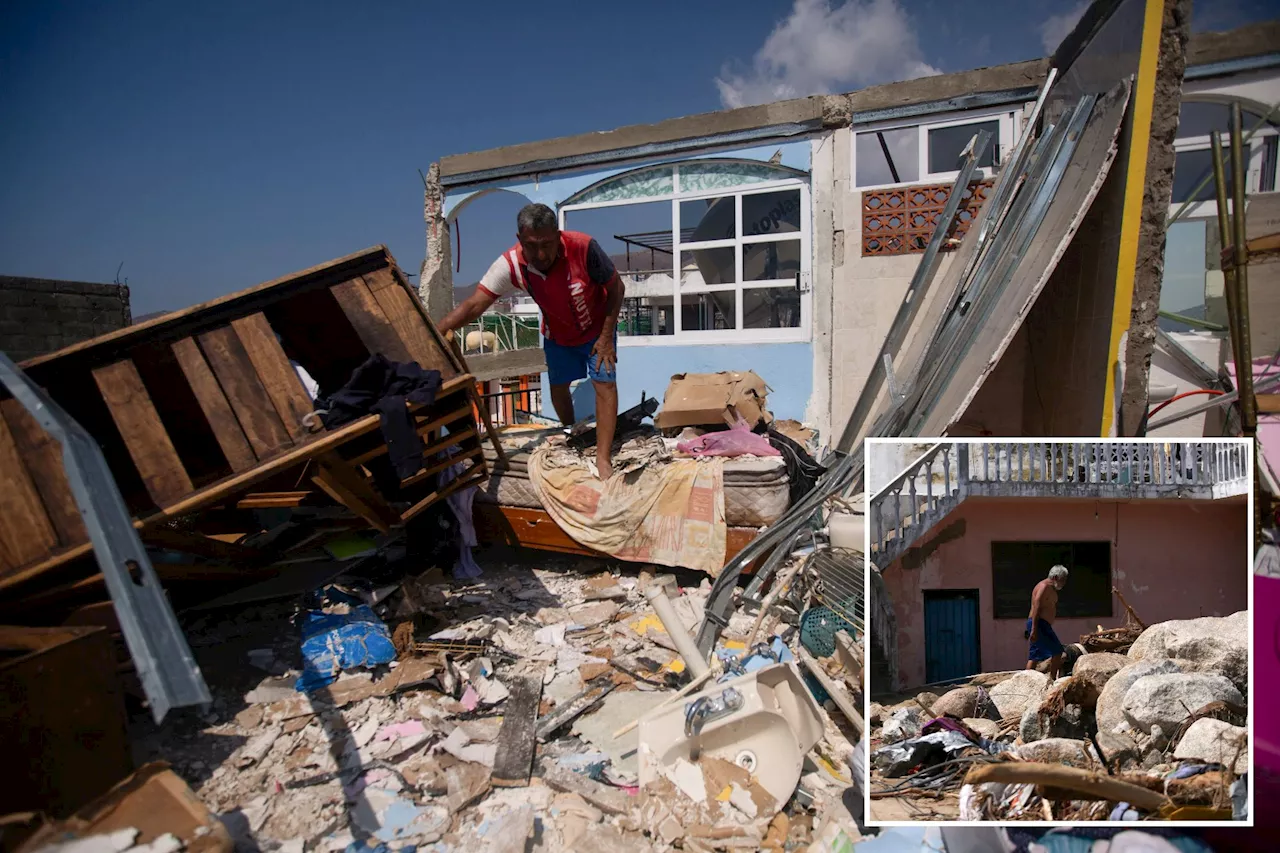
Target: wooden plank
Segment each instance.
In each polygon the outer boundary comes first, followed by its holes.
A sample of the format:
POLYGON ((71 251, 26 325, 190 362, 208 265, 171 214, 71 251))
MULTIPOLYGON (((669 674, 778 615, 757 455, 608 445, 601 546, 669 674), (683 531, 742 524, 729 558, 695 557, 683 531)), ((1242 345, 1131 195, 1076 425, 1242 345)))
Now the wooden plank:
POLYGON ((389 287, 401 287, 400 283, 390 267, 388 266, 364 274, 362 277, 372 293, 376 294, 380 291, 389 287))
POLYGON ((257 465, 257 459, 228 400, 196 342, 191 338, 185 338, 172 344, 172 351, 188 382, 232 471, 239 472, 257 465))
POLYGON ((253 451, 260 461, 292 445, 292 441, 235 330, 229 325, 199 335, 197 339, 202 351, 219 382, 253 451))
POLYGON ((390 361, 405 362, 413 360, 406 345, 388 319, 362 278, 358 277, 329 288, 360 338, 371 353, 380 353, 390 361))
POLYGON ((133 362, 126 359, 95 369, 93 375, 114 421, 149 494, 159 507, 175 502, 193 491, 193 485, 133 362))
POLYGON ((511 689, 503 713, 503 721, 497 737, 495 761, 491 779, 494 785, 500 787, 523 787, 529 784, 537 744, 536 727, 543 686, 542 672, 506 680, 511 689))
MULTIPOLYGON (((315 440, 292 449, 266 463, 215 482, 174 504, 165 506, 134 520, 134 527, 140 529, 226 501, 256 483, 265 480, 320 454, 339 448, 347 442, 376 431, 380 428, 380 419, 375 415, 370 415, 355 422, 328 433, 315 440)), ((87 542, 70 548, 61 549, 33 565, 24 566, 21 570, 0 576, 0 592, 90 553, 93 547, 87 542)), ((441 391, 441 396, 459 391, 475 381, 466 374, 447 381, 441 391)), ((412 412, 425 408, 425 404, 414 404, 412 412)))
MULTIPOLYGON (((419 435, 424 436, 440 427, 469 416, 470 406, 465 406, 461 408, 442 416, 417 424, 415 430, 419 435)), ((388 452, 385 443, 376 448, 360 454, 348 460, 353 464, 364 464, 370 460, 388 452)), ((438 396, 436 403, 441 402, 438 396)))
POLYGON ((1280 414, 1280 394, 1270 393, 1255 394, 1257 405, 1257 409, 1260 414, 1280 414))
POLYGON ((184 533, 164 527, 154 527, 144 532, 142 537, 146 542, 166 548, 231 564, 252 565, 259 563, 265 558, 262 550, 231 542, 222 541, 196 533, 184 533))
POLYGON ((446 498, 455 491, 472 486, 477 485, 488 477, 488 473, 483 463, 477 462, 460 477, 452 481, 446 486, 431 493, 403 512, 400 517, 401 521, 407 522, 438 501, 446 498))
POLYGON ((317 471, 311 480, 333 499, 364 519, 373 527, 383 533, 389 532, 391 526, 398 521, 396 514, 386 502, 372 487, 364 477, 335 454, 326 454, 318 460, 317 471))
POLYGON ((309 435, 309 431, 302 425, 302 418, 312 411, 312 402, 298 375, 289 360, 264 314, 258 313, 232 321, 232 326, 244 347, 291 438, 296 444, 309 435))
POLYGON ((43 557, 58 546, 58 538, 5 419, 0 418, 0 570, 15 569, 43 557))
POLYGON ((437 463, 402 481, 401 486, 406 488, 424 480, 432 475, 442 471, 456 463, 466 461, 483 455, 483 449, 477 446, 473 449, 451 457, 445 461, 437 463))
POLYGON ((87 541, 87 533, 64 470, 61 445, 41 427, 20 402, 13 398, 0 403, 0 410, 7 422, 19 454, 25 462, 61 545, 72 546, 87 541))
POLYGON ((238 509, 273 508, 292 508, 300 506, 305 503, 312 493, 308 491, 290 491, 286 492, 258 492, 249 494, 239 500, 236 505, 238 509))
MULTIPOLYGON (((370 280, 374 276, 364 276, 365 280, 376 301, 406 347, 411 358, 424 368, 436 370, 446 376, 454 372, 446 354, 434 341, 428 329, 412 304, 414 297, 399 285, 375 287, 370 280)), ((382 270, 390 277, 390 272, 382 270)))

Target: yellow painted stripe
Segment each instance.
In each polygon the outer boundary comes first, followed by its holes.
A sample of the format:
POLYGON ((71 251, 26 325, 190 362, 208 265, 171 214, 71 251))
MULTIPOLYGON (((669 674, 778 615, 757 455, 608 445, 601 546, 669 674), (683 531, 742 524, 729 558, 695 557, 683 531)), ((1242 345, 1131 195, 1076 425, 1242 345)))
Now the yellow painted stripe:
POLYGON ((1112 428, 1114 419, 1116 366, 1120 357, 1119 348, 1120 341, 1130 324, 1143 199, 1146 182, 1146 173, 1164 6, 1164 0, 1146 0, 1138 72, 1131 103, 1133 120, 1130 150, 1125 178, 1125 188, 1107 370, 1106 375, 1100 436, 1106 437, 1112 428))

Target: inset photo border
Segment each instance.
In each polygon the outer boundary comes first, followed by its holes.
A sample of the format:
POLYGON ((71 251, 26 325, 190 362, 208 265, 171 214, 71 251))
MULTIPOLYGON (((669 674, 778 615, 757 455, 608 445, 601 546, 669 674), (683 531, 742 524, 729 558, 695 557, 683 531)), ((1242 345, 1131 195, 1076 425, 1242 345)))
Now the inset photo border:
POLYGON ((1125 824, 1166 819, 1179 825, 1252 826, 1253 668, 1254 446, 1248 439, 1108 440, 868 439, 865 445, 866 662, 866 824, 873 826, 985 822, 1125 824))

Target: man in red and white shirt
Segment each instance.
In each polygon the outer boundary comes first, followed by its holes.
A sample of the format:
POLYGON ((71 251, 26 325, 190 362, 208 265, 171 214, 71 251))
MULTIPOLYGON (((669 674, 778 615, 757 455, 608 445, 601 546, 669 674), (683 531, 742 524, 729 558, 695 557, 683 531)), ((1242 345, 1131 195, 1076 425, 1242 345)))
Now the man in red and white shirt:
POLYGON ((517 215, 517 242, 491 265, 473 294, 449 313, 438 325, 447 335, 478 317, 499 298, 520 290, 533 298, 541 310, 544 345, 553 405, 560 420, 568 427, 576 421, 570 383, 590 377, 596 394, 597 470, 602 480, 612 475, 611 448, 616 428, 618 401, 616 382, 616 325, 625 289, 610 258, 593 238, 583 233, 559 230, 556 213, 544 204, 529 204, 517 215))

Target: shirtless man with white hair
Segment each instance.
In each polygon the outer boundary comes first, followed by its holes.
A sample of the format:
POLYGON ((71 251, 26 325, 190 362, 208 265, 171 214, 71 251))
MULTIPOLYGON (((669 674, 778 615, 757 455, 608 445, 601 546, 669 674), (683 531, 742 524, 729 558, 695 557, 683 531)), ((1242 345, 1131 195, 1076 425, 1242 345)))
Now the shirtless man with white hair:
POLYGON ((1034 669, 1039 662, 1049 660, 1049 676, 1051 681, 1057 679, 1063 662, 1064 648, 1051 625, 1055 618, 1059 592, 1065 585, 1069 572, 1063 565, 1055 565, 1050 570, 1046 579, 1038 583, 1034 589, 1031 606, 1024 636, 1029 640, 1029 649, 1027 669, 1034 669))

